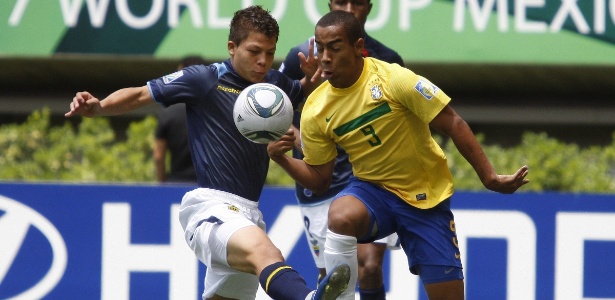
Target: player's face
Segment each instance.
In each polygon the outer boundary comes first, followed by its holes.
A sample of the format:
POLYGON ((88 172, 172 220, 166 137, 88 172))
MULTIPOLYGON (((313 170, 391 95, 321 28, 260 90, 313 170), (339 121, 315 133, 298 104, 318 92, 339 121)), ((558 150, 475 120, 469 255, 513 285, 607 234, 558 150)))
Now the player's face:
POLYGON ((231 41, 228 42, 228 50, 231 57, 231 64, 241 77, 253 83, 257 83, 262 82, 266 74, 271 68, 273 62, 276 49, 276 39, 268 37, 262 33, 252 32, 238 45, 231 41))
POLYGON ((367 0, 331 0, 329 4, 330 11, 341 10, 354 14, 357 19, 364 25, 370 12, 372 8, 372 4, 367 0))
POLYGON ((315 39, 318 59, 323 71, 323 77, 332 85, 337 88, 344 88, 349 87, 357 81, 362 71, 363 65, 363 60, 361 52, 363 48, 363 39, 360 39, 356 42, 351 44, 348 39, 343 27, 339 26, 333 26, 323 27, 317 26, 315 32, 315 39))

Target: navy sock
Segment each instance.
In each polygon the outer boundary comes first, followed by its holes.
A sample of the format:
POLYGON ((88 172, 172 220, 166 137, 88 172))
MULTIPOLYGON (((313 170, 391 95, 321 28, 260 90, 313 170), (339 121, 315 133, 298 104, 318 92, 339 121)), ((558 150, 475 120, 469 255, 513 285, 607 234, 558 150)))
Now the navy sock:
POLYGON ((360 299, 361 300, 385 300, 386 298, 386 294, 384 286, 381 287, 376 289, 371 289, 367 290, 363 289, 359 289, 360 299))
POLYGON ((288 265, 282 262, 278 262, 265 267, 262 271, 259 277, 259 281, 264 291, 273 299, 304 300, 313 290, 307 287, 305 280, 303 278, 298 272, 288 265))

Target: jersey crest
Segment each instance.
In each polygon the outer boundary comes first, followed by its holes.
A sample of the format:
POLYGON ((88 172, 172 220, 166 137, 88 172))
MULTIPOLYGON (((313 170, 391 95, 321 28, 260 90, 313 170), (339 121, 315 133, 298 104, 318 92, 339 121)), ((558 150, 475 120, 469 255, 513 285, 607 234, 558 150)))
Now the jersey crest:
POLYGON ((372 99, 377 100, 381 99, 383 95, 383 93, 379 85, 375 85, 370 88, 371 94, 372 99))

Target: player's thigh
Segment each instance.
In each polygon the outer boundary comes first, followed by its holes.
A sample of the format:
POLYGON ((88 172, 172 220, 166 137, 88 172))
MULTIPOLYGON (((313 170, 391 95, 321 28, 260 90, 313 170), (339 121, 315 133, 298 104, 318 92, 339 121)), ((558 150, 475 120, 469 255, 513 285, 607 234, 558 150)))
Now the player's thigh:
POLYGON ((367 207, 360 199, 353 195, 347 194, 335 199, 331 204, 328 214, 328 228, 335 233, 356 237, 358 238, 366 235, 370 226, 370 215, 367 207))
MULTIPOLYGON (((348 185, 337 195, 337 199, 333 201, 329 210, 329 228, 334 230, 331 219, 333 215, 335 217, 344 216, 337 222, 346 226, 354 226, 355 235, 360 243, 371 242, 389 235, 395 232, 396 228, 396 217, 395 210, 391 209, 390 203, 399 201, 398 197, 392 193, 378 186, 355 178, 351 178, 348 185), (347 200, 343 202, 340 200, 347 200)), ((337 231, 333 232, 342 233, 337 231)))
POLYGON ((464 284, 463 280, 453 280, 449 281, 429 284, 424 285, 425 290, 430 300, 464 300, 464 284))
POLYGON ((414 274, 418 274, 417 266, 421 265, 432 266, 446 266, 450 267, 461 268, 461 263, 456 234, 453 215, 450 209, 450 200, 446 200, 435 207, 428 209, 421 209, 413 207, 409 205, 400 205, 397 207, 398 217, 398 232, 404 251, 408 258, 410 269, 414 274))

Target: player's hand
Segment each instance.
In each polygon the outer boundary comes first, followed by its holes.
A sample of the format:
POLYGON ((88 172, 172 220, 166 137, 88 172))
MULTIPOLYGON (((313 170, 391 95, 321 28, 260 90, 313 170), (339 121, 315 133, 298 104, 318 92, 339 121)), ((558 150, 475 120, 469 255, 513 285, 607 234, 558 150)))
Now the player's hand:
POLYGON ((305 75, 307 80, 308 80, 312 83, 318 83, 322 82, 321 77, 322 70, 319 65, 318 59, 315 55, 315 51, 314 50, 315 46, 314 37, 312 37, 309 42, 308 53, 307 57, 301 52, 299 52, 300 66, 301 70, 305 75))
POLYGON ((525 184, 529 182, 529 181, 526 177, 529 171, 527 166, 522 166, 516 173, 512 175, 497 175, 497 178, 498 179, 484 185, 490 190, 505 194, 510 194, 515 192, 519 188, 525 184))
POLYGON ((78 92, 75 96, 70 104, 70 111, 65 114, 65 117, 70 117, 75 115, 79 115, 87 117, 93 117, 100 106, 100 101, 95 97, 88 92, 78 92))
POLYGON ((270 157, 275 161, 275 159, 281 156, 286 155, 287 152, 293 149, 296 137, 295 137, 293 129, 289 129, 281 138, 276 141, 270 142, 267 147, 267 150, 270 157))

